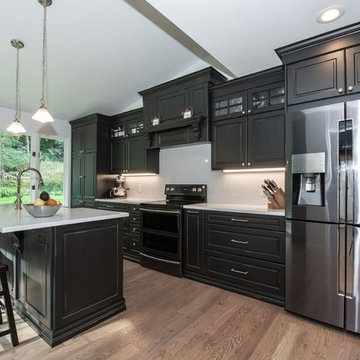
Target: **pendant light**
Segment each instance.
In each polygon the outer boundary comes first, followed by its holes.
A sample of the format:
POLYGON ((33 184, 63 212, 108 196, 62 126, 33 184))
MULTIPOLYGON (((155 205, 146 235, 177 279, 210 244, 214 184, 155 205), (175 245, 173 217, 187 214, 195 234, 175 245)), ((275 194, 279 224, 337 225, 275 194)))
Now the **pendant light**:
POLYGON ((19 84, 19 50, 24 47, 24 43, 22 41, 13 39, 15 40, 11 40, 11 45, 15 48, 16 48, 17 53, 16 54, 16 88, 15 109, 15 114, 14 119, 10 126, 7 129, 8 131, 16 134, 25 133, 26 131, 25 129, 20 122, 20 108, 19 101, 20 97, 19 84))
POLYGON ((43 17, 43 36, 42 59, 42 96, 40 100, 40 107, 36 113, 32 117, 32 119, 43 123, 52 122, 54 121, 53 117, 49 113, 45 105, 45 86, 47 74, 47 30, 46 26, 47 14, 47 7, 52 4, 52 0, 37 0, 43 7, 44 12, 43 17))

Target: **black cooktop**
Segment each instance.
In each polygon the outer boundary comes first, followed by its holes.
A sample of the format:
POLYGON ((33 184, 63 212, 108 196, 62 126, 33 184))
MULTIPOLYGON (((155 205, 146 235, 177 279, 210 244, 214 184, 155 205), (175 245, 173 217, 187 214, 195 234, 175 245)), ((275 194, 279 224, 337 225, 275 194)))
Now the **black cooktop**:
POLYGON ((207 196, 207 185, 201 184, 166 184, 164 192, 166 196, 166 200, 144 202, 139 205, 147 208, 163 207, 172 208, 180 208, 186 205, 206 202, 207 196))

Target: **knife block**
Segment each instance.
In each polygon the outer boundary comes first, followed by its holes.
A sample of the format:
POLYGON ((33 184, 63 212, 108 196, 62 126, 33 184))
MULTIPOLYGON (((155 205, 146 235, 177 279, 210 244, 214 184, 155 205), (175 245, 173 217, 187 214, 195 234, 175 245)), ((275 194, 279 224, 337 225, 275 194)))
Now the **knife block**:
POLYGON ((272 199, 268 199, 268 209, 285 209, 285 194, 284 192, 280 187, 275 193, 272 199))

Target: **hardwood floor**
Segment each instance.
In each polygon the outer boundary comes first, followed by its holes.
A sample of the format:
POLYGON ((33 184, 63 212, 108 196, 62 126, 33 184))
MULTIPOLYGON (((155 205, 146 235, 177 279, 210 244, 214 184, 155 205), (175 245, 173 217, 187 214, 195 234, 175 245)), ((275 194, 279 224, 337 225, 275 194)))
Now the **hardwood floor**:
POLYGON ((13 350, 8 337, 0 337, 0 359, 53 360, 93 359, 122 360, 158 360, 162 359, 207 360, 230 360, 301 359, 305 360, 318 359, 332 359, 351 360, 360 359, 360 337, 301 318, 286 312, 280 307, 186 279, 181 279, 147 269, 125 260, 124 266, 125 272, 124 292, 127 305, 126 311, 52 349, 27 325, 18 318, 17 323, 20 345, 13 350))

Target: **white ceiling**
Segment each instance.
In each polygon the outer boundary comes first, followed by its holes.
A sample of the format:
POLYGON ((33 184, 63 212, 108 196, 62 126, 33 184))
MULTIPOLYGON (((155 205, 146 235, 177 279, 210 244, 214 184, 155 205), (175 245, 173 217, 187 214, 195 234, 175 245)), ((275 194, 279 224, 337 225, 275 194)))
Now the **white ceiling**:
MULTIPOLYGON (((281 64, 273 49, 295 41, 359 21, 360 0, 344 0, 335 2, 347 8, 344 17, 332 24, 320 25, 315 20, 318 11, 335 3, 325 0, 182 0, 78 0, 53 0, 53 5, 48 8, 48 109, 56 119, 70 120, 94 112, 111 115, 142 104, 137 92, 187 73, 198 70, 211 64, 226 72, 239 76, 281 64), (150 4, 163 14, 152 12, 150 4), (168 18, 175 26, 170 23, 164 16, 168 18)), ((3 0, 0 9, 0 82, 0 107, 14 108, 15 88, 15 49, 11 47, 10 40, 14 38, 22 40, 26 45, 20 52, 21 74, 21 104, 24 111, 35 112, 39 105, 41 78, 42 9, 37 0, 3 0)))

